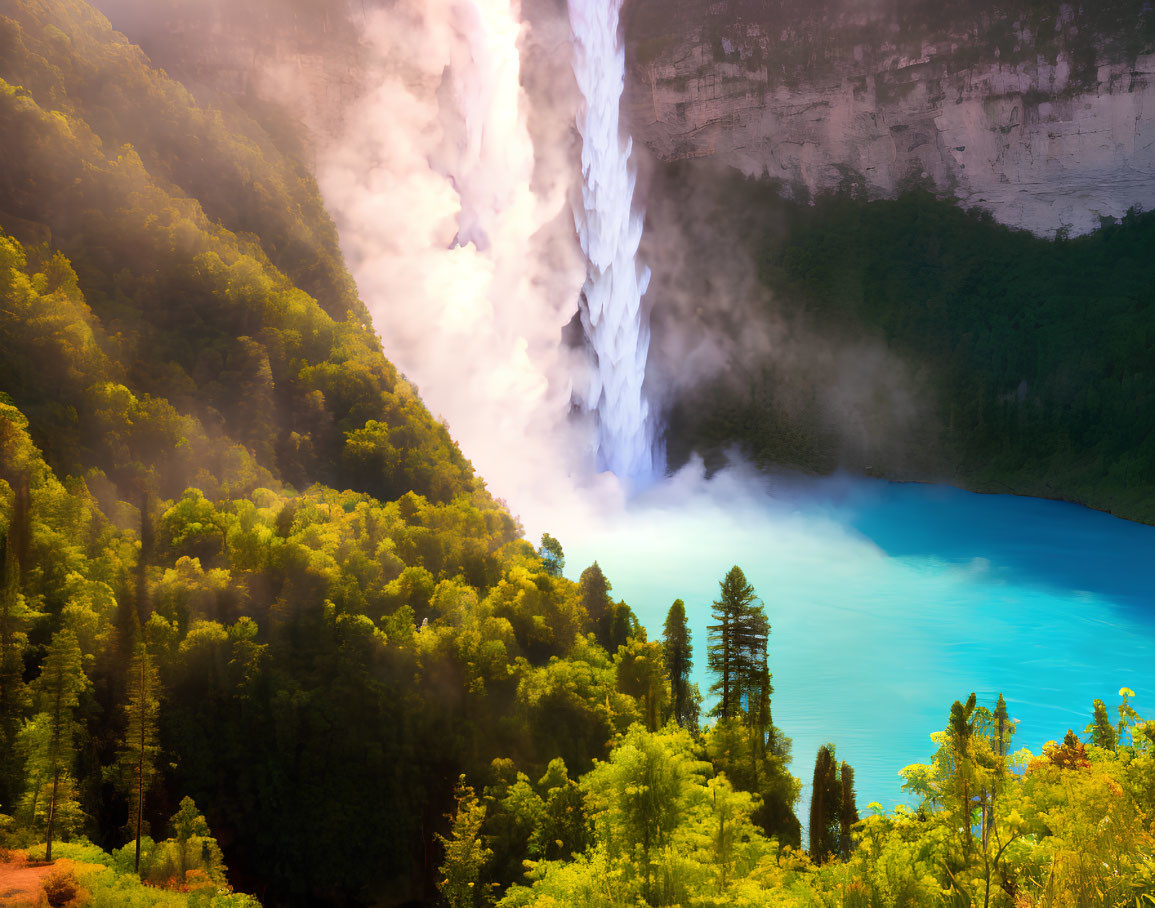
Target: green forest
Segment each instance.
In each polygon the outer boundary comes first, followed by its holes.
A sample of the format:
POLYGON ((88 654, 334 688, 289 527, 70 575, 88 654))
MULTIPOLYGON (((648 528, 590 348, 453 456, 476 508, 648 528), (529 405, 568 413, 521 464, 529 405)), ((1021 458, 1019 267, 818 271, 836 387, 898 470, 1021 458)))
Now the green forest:
MULTIPOLYGON (((1116 709, 1088 703, 1088 723, 1035 755, 1012 748, 1013 716, 967 697, 944 709, 933 762, 904 770, 910 808, 857 804, 853 768, 838 759, 836 742, 794 759, 813 781, 808 815, 799 816, 802 781, 790 773, 790 731, 773 725, 773 612, 736 566, 720 579, 715 602, 673 602, 663 628, 644 629, 596 563, 566 576, 564 546, 548 534, 535 547, 384 354, 344 263, 315 183, 282 122, 189 94, 81 0, 0 0, 0 904, 7 867, 45 870, 34 904, 59 906, 526 905, 1155 906, 1155 722, 1141 720, 1126 689, 1116 709), (708 638, 691 640, 686 610, 710 610, 708 638), (697 661, 713 685, 703 694, 690 680, 697 661)), ((767 281, 804 273, 801 255, 766 259, 767 281)), ((1143 218, 1116 231, 1120 251, 1142 238, 1143 218)), ((1070 245, 1099 256, 1108 234, 1070 245)))
POLYGON ((848 463, 841 454, 836 430, 812 407, 790 406, 774 391, 789 380, 771 355, 753 363, 738 382, 730 374, 686 392, 673 404, 668 438, 671 461, 676 467, 695 450, 715 464, 735 442, 756 463, 824 473, 847 467, 893 478, 952 482, 974 490, 1064 499, 1147 523, 1155 522, 1155 380, 1149 366, 1155 351, 1155 313, 1148 303, 1155 278, 1155 213, 1132 212, 1120 222, 1107 221, 1093 235, 1045 239, 997 224, 988 212, 964 211, 953 201, 914 187, 895 200, 864 201, 853 189, 796 203, 783 199, 773 184, 734 177, 720 190, 726 209, 744 212, 737 220, 767 296, 750 319, 784 318, 826 336, 871 339, 910 365, 913 385, 929 404, 896 453, 869 463, 848 463))

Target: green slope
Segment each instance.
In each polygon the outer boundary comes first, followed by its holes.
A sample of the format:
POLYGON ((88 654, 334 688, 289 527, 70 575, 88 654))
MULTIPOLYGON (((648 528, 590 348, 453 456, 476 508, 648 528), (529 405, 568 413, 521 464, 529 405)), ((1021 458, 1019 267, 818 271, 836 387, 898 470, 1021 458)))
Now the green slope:
POLYGON ((129 457, 108 450, 115 427, 92 421, 94 413, 121 412, 130 404, 106 404, 97 390, 111 381, 199 423, 207 439, 242 444, 253 457, 253 477, 216 476, 230 487, 262 481, 259 467, 296 486, 316 481, 360 488, 391 499, 412 488, 443 502, 474 487, 472 471, 448 437, 385 358, 336 248, 336 234, 304 165, 282 154, 258 124, 238 111, 227 113, 199 106, 188 92, 158 71, 86 4, 62 2, 0 4, 0 127, 5 137, 0 160, 0 225, 15 231, 38 259, 60 250, 73 265, 53 264, 50 293, 69 297, 74 325, 45 349, 18 348, 24 363, 1 377, 54 464, 70 471, 98 466, 121 484, 142 483, 167 498, 178 493, 203 464, 214 475, 225 466, 207 464, 201 452, 184 465, 125 438, 129 457), (69 387, 37 387, 37 381, 56 381, 48 364, 73 361, 78 372, 69 387), (147 480, 126 475, 126 459, 155 474, 147 480), (84 355, 71 356, 69 337, 84 338, 84 355))

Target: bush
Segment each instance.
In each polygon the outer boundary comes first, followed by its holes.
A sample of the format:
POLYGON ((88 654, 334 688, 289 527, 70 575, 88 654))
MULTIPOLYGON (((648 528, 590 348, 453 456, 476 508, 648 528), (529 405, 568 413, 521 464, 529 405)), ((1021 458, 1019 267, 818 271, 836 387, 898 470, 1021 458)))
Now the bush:
POLYGON ((87 904, 89 893, 81 887, 70 869, 60 869, 51 873, 41 882, 48 904, 54 908, 63 908, 63 906, 87 904))

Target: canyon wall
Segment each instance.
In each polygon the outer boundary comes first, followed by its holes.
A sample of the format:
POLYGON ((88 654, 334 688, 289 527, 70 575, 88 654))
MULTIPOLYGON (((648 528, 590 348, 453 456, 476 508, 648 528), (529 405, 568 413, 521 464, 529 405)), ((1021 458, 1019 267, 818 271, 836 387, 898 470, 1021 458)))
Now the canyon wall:
POLYGON ((1090 12, 1065 3, 1049 9, 979 11, 920 17, 894 3, 859 2, 841 9, 821 1, 789 9, 789 0, 633 0, 628 21, 630 71, 628 101, 632 133, 664 161, 709 155, 744 172, 777 180, 794 197, 834 189, 888 198, 907 185, 922 183, 992 212, 999 221, 1046 235, 1086 232, 1134 207, 1155 207, 1155 61, 1150 4, 1107 3, 1090 12))

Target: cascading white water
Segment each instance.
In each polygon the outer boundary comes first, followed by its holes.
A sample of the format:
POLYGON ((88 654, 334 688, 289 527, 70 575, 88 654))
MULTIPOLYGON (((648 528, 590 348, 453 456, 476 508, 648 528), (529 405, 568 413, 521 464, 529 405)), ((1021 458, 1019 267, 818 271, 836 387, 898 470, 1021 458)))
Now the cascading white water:
POLYGON ((622 0, 569 0, 569 15, 574 37, 574 73, 585 103, 576 120, 582 139, 582 206, 575 206, 575 223, 588 266, 580 317, 596 358, 585 400, 587 408, 596 412, 598 424, 598 465, 634 485, 645 485, 656 473, 654 429, 643 386, 650 339, 647 313, 641 302, 650 280, 650 270, 635 261, 643 229, 643 213, 634 209, 636 169, 631 159, 633 140, 620 134, 620 103, 625 81, 625 55, 620 36, 619 16, 622 0))

